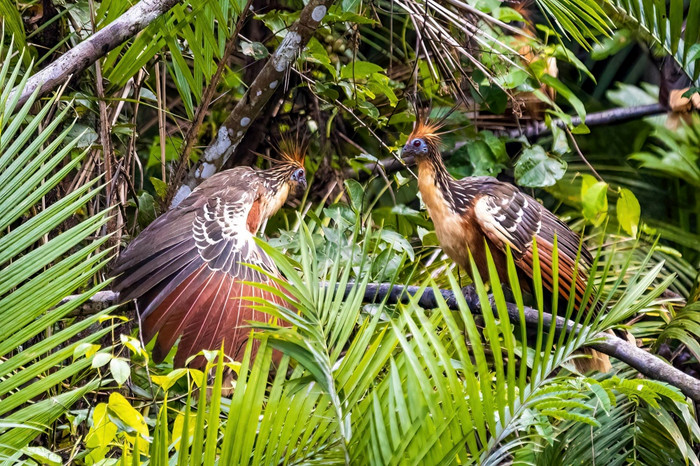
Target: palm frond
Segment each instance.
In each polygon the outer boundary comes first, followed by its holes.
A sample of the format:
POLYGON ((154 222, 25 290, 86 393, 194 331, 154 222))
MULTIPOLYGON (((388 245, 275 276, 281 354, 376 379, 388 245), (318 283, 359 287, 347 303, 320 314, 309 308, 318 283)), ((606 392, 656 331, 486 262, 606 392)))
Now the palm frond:
MULTIPOLYGON (((196 415, 191 414, 189 400, 180 416, 192 416, 197 426, 189 437, 177 440, 184 428, 172 434, 171 446, 179 441, 190 448, 160 453, 162 460, 199 461, 200 455, 229 463, 297 463, 402 464, 406 461, 421 464, 501 464, 550 447, 555 441, 611 422, 615 396, 621 394, 656 407, 662 398, 687 407, 681 394, 667 386, 634 378, 631 370, 606 380, 578 376, 571 363, 580 348, 594 341, 596 333, 626 318, 630 311, 643 308, 663 290, 666 283, 657 281, 658 267, 631 267, 630 262, 619 264, 616 254, 598 254, 600 272, 586 290, 599 301, 611 304, 609 312, 576 320, 585 326, 580 332, 558 333, 554 325, 542 325, 536 338, 526 332, 524 301, 513 259, 509 256, 509 285, 519 318, 512 322, 513 310, 498 279, 494 261, 489 255, 490 290, 475 270, 474 282, 481 306, 479 314, 468 307, 455 276, 447 269, 444 276, 459 305, 456 311, 449 308, 432 279, 422 280, 421 289, 434 288, 438 308, 423 309, 416 295, 405 304, 391 305, 381 302, 362 309, 368 278, 376 271, 372 264, 383 252, 385 233, 383 229, 361 228, 361 209, 355 210, 355 226, 329 208, 336 225, 315 215, 301 225, 287 255, 262 242, 289 282, 280 282, 294 309, 258 301, 261 310, 292 323, 292 328, 253 322, 260 345, 255 361, 250 360, 252 342, 243 359, 231 401, 215 401, 221 387, 219 366, 210 401, 201 393, 196 415), (279 366, 272 370, 273 349, 283 353, 279 366)), ((534 283, 537 309, 573 319, 573 301, 560 309, 556 299, 549 303, 536 273, 534 283)), ((593 439, 603 458, 620 460, 608 431, 593 439)), ((612 439, 630 446, 630 435, 612 439)), ((558 273, 556 249, 553 270, 558 273)), ((627 414, 618 421, 626 425, 627 414)), ((151 450, 162 452, 163 444, 151 450)))
MULTIPOLYGON (((13 456, 83 396, 101 384, 89 372, 93 356, 83 357, 78 347, 98 341, 110 331, 112 327, 100 328, 85 336, 80 334, 106 317, 108 310, 80 321, 69 323, 54 333, 57 322, 66 317, 106 284, 90 287, 78 299, 59 305, 62 298, 85 286, 109 259, 110 249, 102 249, 107 238, 87 241, 109 218, 101 212, 49 239, 49 235, 98 193, 95 180, 33 215, 36 204, 81 162, 80 156, 65 165, 65 161, 75 148, 78 138, 70 139, 68 135, 71 125, 58 134, 59 125, 64 124, 70 107, 65 107, 43 130, 39 128, 56 99, 45 101, 36 115, 29 115, 29 109, 36 103, 33 97, 13 116, 17 100, 9 101, 7 92, 3 92, 0 101, 0 230, 0 319, 3 323, 0 329, 0 420, 0 455, 13 456), (71 381, 77 388, 64 387, 65 381, 71 381)), ((6 57, 0 75, 0 87, 6 91, 13 88, 19 73, 19 64, 9 74, 12 49, 5 51, 0 43, 0 54, 6 57)))
POLYGON ((700 303, 696 302, 688 305, 675 314, 671 316, 670 321, 666 324, 656 340, 654 344, 655 348, 670 340, 677 340, 686 346, 691 352, 697 361, 700 361, 700 303))
POLYGON ((688 409, 680 394, 657 382, 645 381, 643 387, 630 378, 634 375, 627 370, 621 369, 624 379, 614 377, 602 381, 588 397, 587 403, 594 408, 594 414, 597 425, 593 426, 567 421, 556 427, 557 434, 552 436, 548 442, 539 441, 533 448, 520 451, 517 463, 531 462, 539 465, 556 464, 580 464, 601 463, 614 465, 627 464, 633 461, 649 464, 659 461, 669 464, 696 464, 697 458, 690 446, 696 439, 697 424, 692 418, 684 416, 681 412, 688 409))
MULTIPOLYGON (((108 54, 104 61, 105 77, 115 86, 123 86, 130 79, 165 47, 169 55, 169 70, 182 99, 189 118, 193 118, 195 105, 200 104, 203 90, 215 72, 217 64, 213 58, 221 59, 224 53, 225 44, 232 31, 232 26, 240 13, 241 4, 235 1, 227 1, 205 0, 176 5, 167 13, 152 23, 129 44, 119 47, 108 54)), ((112 0, 102 3, 97 15, 103 25, 107 23, 114 17, 115 12, 128 8, 129 2, 121 0, 112 0)))
POLYGON ((700 38, 700 0, 690 0, 686 11, 685 2, 681 0, 671 0, 667 2, 654 2, 647 0, 610 0, 609 4, 620 17, 618 22, 622 24, 634 22, 649 40, 663 49, 667 55, 672 56, 684 70, 688 76, 697 81, 700 69, 697 65, 700 57, 697 44, 700 38))

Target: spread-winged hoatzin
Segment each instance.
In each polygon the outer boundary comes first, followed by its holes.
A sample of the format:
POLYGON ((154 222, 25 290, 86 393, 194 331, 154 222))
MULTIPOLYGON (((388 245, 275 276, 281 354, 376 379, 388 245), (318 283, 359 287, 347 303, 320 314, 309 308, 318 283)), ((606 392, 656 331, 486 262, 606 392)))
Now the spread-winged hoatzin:
MULTIPOLYGON (((276 265, 254 240, 257 231, 285 202, 290 193, 306 186, 303 149, 298 144, 283 143, 280 148, 281 158, 270 169, 260 170, 249 167, 239 167, 216 174, 204 182, 176 207, 155 220, 133 241, 117 260, 113 273, 116 277, 113 288, 120 293, 121 303, 135 298, 145 343, 158 335, 153 351, 153 359, 160 363, 180 337, 174 361, 176 366, 183 367, 188 358, 203 350, 218 350, 223 343, 225 353, 237 361, 242 357, 249 332, 245 327, 247 321, 259 321, 267 315, 251 307, 260 303, 245 298, 260 298, 276 304, 287 305, 284 299, 249 282, 262 283, 280 289, 279 285, 265 274, 247 265, 252 264, 274 276, 282 278, 276 265)), ((192 365, 201 366, 204 360, 198 357, 192 365)))
MULTIPOLYGON (((558 249, 558 290, 563 299, 568 299, 571 287, 575 289, 576 309, 586 309, 590 306, 581 304, 588 280, 588 273, 592 260, 589 251, 582 245, 577 275, 575 274, 580 237, 537 201, 512 185, 487 176, 477 176, 456 180, 448 173, 441 157, 439 127, 419 119, 403 150, 403 156, 413 156, 418 166, 418 187, 435 227, 437 237, 444 252, 464 270, 471 274, 469 255, 471 253, 480 276, 485 280, 489 278, 485 246, 489 247, 501 282, 508 283, 506 252, 510 246, 523 290, 530 290, 533 271, 533 239, 536 239, 543 284, 548 292, 553 292, 552 260, 555 237, 558 249)), ((592 358, 576 361, 580 370, 594 369, 606 372, 610 366, 607 356, 586 349, 592 358)))

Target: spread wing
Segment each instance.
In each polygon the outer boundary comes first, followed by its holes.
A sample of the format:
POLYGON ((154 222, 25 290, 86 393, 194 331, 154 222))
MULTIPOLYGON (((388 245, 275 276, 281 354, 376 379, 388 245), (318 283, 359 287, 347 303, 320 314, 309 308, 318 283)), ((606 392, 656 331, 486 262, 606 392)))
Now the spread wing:
POLYGON ((262 298, 274 303, 287 304, 280 297, 244 282, 256 282, 276 286, 267 275, 246 265, 253 264, 278 277, 279 273, 271 258, 254 242, 254 235, 261 223, 260 208, 263 184, 254 170, 240 168, 221 173, 196 190, 176 208, 161 216, 142 232, 119 258, 113 272, 116 277, 114 289, 120 291, 120 301, 136 299, 140 310, 144 339, 148 341, 158 334, 152 355, 156 362, 162 361, 180 337, 175 366, 183 366, 188 357, 204 349, 215 350, 223 343, 226 353, 237 360, 242 356, 249 331, 244 327, 247 321, 265 319, 265 314, 252 308, 255 303, 246 298, 253 297, 262 298))
MULTIPOLYGON (((568 299, 576 268, 576 259, 579 248, 580 238, 554 215, 532 198, 511 185, 494 180, 475 200, 474 215, 481 231, 503 252, 510 246, 517 266, 530 278, 533 274, 533 238, 536 238, 544 286, 551 292, 554 281, 552 264, 555 235, 558 251, 558 265, 559 269, 558 282, 560 295, 568 299)), ((592 259, 587 249, 582 245, 578 270, 575 281, 575 297, 579 309, 585 291, 592 259)))

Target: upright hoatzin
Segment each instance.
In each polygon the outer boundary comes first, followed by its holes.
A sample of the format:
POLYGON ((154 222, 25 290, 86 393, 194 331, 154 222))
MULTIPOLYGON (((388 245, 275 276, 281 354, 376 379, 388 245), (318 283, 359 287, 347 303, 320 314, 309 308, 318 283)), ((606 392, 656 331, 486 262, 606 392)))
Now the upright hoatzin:
MULTIPOLYGON (((139 309, 144 342, 158 335, 153 351, 153 360, 161 362, 180 337, 174 361, 176 366, 184 366, 188 358, 202 350, 217 350, 223 343, 225 353, 236 360, 242 357, 249 332, 245 327, 247 321, 260 321, 266 315, 251 306, 260 304, 244 298, 255 297, 279 304, 286 303, 279 296, 245 282, 263 283, 279 289, 278 285, 265 274, 247 265, 252 264, 274 276, 281 277, 274 262, 253 240, 256 232, 285 202, 290 192, 306 187, 303 151, 298 145, 284 144, 281 149, 282 159, 269 169, 261 170, 248 167, 239 167, 216 174, 204 182, 176 207, 157 219, 144 230, 119 257, 113 272, 117 277, 113 288, 120 293, 121 303, 135 298, 139 309)), ((192 364, 200 365, 204 362, 201 358, 192 364)))
MULTIPOLYGON (((485 247, 489 246, 502 283, 508 283, 506 249, 510 246, 523 290, 529 290, 533 273, 533 238, 537 241, 543 284, 549 292, 553 291, 552 255, 555 235, 558 248, 559 292, 563 298, 568 299, 572 284, 575 288, 576 308, 586 310, 590 306, 581 304, 586 287, 592 258, 588 250, 582 245, 578 270, 573 284, 580 238, 541 204, 512 185, 488 176, 477 176, 456 180, 447 172, 439 150, 439 126, 420 120, 403 148, 403 156, 414 156, 418 169, 418 188, 434 224, 439 242, 445 253, 463 269, 471 274, 469 255, 470 251, 480 275, 485 281, 489 278, 485 247)), ((576 361, 581 370, 594 369, 605 372, 611 367, 606 355, 586 350, 593 358, 576 361)))

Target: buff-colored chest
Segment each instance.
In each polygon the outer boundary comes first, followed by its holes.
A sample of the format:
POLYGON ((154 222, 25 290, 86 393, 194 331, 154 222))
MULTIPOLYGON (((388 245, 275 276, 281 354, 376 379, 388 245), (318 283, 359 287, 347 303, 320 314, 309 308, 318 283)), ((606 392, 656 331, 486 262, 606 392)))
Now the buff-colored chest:
POLYGON ((247 229, 254 235, 258 232, 259 228, 272 216, 279 210, 286 201, 290 189, 288 184, 284 183, 277 191, 266 190, 262 190, 257 198, 252 204, 248 213, 247 222, 247 229))
POLYGON ((468 213, 460 214, 451 209, 441 190, 436 186, 434 172, 429 168, 419 168, 419 180, 418 185, 421 196, 435 227, 436 234, 441 247, 446 254, 463 268, 468 269, 468 251, 478 244, 479 240, 474 233, 473 229, 467 227, 468 213))
POLYGON ((283 183, 277 191, 268 196, 264 196, 263 201, 263 217, 265 220, 272 216, 283 206, 286 201, 290 191, 289 183, 283 183))

